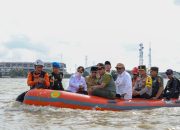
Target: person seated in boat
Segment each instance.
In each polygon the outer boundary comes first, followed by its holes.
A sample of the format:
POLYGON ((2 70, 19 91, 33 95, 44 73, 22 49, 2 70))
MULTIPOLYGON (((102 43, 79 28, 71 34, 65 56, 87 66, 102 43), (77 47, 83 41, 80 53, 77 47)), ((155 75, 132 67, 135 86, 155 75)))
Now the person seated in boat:
POLYGON ((49 77, 50 83, 50 89, 55 90, 64 90, 62 82, 63 77, 63 73, 61 72, 60 71, 60 63, 56 62, 54 62, 52 63, 53 71, 49 77))
POLYGON ((111 65, 110 61, 105 61, 105 70, 107 73, 111 73, 111 65))
POLYGON ((92 91, 92 87, 97 85, 98 81, 97 74, 97 69, 99 69, 95 66, 92 66, 90 72, 91 72, 89 76, 86 76, 85 80, 86 80, 88 94, 90 94, 92 91))
POLYGON ((150 73, 152 80, 152 93, 151 98, 154 99, 158 99, 162 98, 163 90, 164 90, 163 83, 163 79, 159 76, 158 75, 159 68, 157 67, 151 67, 150 72, 150 73))
POLYGON ((165 88, 163 97, 166 99, 168 99, 168 100, 172 98, 179 98, 180 92, 180 82, 177 78, 173 76, 173 70, 172 69, 168 69, 166 72, 166 74, 168 78, 169 79, 165 88))
POLYGON ((118 76, 115 82, 116 88, 116 96, 117 98, 121 98, 127 100, 132 99, 132 83, 130 74, 125 70, 125 68, 124 64, 120 63, 118 63, 115 68, 116 68, 118 75, 118 76))
POLYGON ((49 76, 47 72, 43 71, 44 64, 43 61, 38 59, 39 60, 36 60, 34 64, 35 70, 29 73, 28 74, 27 83, 29 87, 30 85, 30 89, 39 88, 49 88, 50 84, 49 80, 49 76))
POLYGON ((114 80, 114 82, 117 78, 117 72, 112 70, 111 72, 111 65, 110 61, 105 61, 105 71, 110 74, 111 74, 114 80))
POLYGON ((140 65, 139 67, 138 65, 139 77, 140 77, 139 80, 137 80, 133 89, 133 98, 144 98, 148 99, 151 98, 152 92, 152 81, 151 77, 147 75, 146 70, 146 66, 144 65, 140 65))
MULTIPOLYGON (((48 73, 47 73, 44 71, 43 70, 44 65, 43 61, 38 59, 38 60, 35 61, 34 66, 35 70, 31 72, 28 73, 27 81, 27 85, 30 86, 30 89, 40 88, 47 89, 45 88, 49 88, 50 85, 48 73)), ((25 94, 29 91, 27 91, 23 93, 17 97, 16 101, 23 102, 25 94)))
POLYGON ((132 88, 134 88, 136 82, 139 78, 139 74, 138 69, 137 67, 134 67, 131 72, 132 74, 132 88))
POLYGON ((91 93, 92 95, 106 98, 111 99, 115 99, 116 95, 116 89, 114 81, 111 75, 105 71, 105 65, 103 63, 99 63, 97 66, 98 68, 98 72, 99 76, 98 85, 92 87, 92 93, 91 93))
POLYGON ((71 76, 69 81, 69 85, 67 89, 69 91, 74 93, 87 94, 87 87, 85 79, 82 75, 84 71, 84 67, 80 66, 77 68, 77 72, 71 76))

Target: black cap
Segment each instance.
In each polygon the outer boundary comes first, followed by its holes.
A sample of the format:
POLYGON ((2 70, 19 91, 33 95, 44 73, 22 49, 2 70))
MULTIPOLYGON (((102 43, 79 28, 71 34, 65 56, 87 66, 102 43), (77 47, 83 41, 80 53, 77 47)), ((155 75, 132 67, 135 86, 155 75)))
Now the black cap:
POLYGON ((105 65, 111 65, 110 61, 105 61, 105 65))
POLYGON ((142 65, 138 66, 138 69, 141 70, 145 70, 146 72, 146 66, 145 65, 142 65))
POLYGON ((166 74, 169 75, 173 74, 173 70, 172 69, 168 69, 167 71, 166 69, 166 74))
POLYGON ((92 72, 93 71, 97 71, 98 69, 98 67, 96 66, 92 66, 90 71, 92 72))
POLYGON ((151 67, 151 71, 155 71, 158 72, 159 70, 159 68, 157 67, 151 67))

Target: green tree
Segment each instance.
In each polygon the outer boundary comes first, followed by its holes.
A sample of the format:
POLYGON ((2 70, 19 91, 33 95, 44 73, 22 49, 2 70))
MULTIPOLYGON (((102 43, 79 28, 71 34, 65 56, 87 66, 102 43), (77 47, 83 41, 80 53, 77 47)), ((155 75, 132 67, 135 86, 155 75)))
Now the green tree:
POLYGON ((12 71, 11 69, 9 73, 10 77, 14 78, 17 77, 27 77, 28 72, 23 70, 24 69, 12 69, 12 71))

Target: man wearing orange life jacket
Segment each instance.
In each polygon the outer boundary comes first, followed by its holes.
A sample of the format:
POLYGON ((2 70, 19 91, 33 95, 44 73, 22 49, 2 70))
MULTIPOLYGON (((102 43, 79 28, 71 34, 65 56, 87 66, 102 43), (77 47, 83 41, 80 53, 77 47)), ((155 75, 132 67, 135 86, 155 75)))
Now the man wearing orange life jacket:
MULTIPOLYGON (((48 73, 47 73, 43 71, 42 70, 44 66, 44 63, 40 60, 36 60, 34 64, 35 70, 29 73, 28 75, 27 82, 28 86, 30 86, 30 89, 39 88, 43 88, 45 89, 49 87, 50 85, 48 73)), ((23 102, 25 94, 29 91, 25 91, 27 92, 24 92, 17 97, 16 101, 23 102)))
POLYGON ((35 70, 29 73, 28 75, 27 82, 28 86, 30 86, 30 89, 39 88, 49 88, 50 85, 48 73, 47 73, 43 71, 44 63, 40 60, 36 60, 34 64, 35 70))

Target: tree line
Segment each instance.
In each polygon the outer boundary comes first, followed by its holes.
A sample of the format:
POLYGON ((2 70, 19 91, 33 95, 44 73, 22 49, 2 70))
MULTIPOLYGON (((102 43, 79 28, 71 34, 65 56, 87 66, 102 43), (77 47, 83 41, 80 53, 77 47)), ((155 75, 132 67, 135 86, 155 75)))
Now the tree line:
MULTIPOLYGON (((8 76, 12 78, 20 78, 18 77, 22 78, 26 78, 29 72, 29 70, 19 69, 12 69, 7 73, 5 75, 0 72, 0 78, 4 76, 8 76)), ((64 78, 69 78, 71 75, 72 74, 64 74, 64 78)), ((50 70, 44 70, 49 74, 51 74, 52 71, 50 70)))

